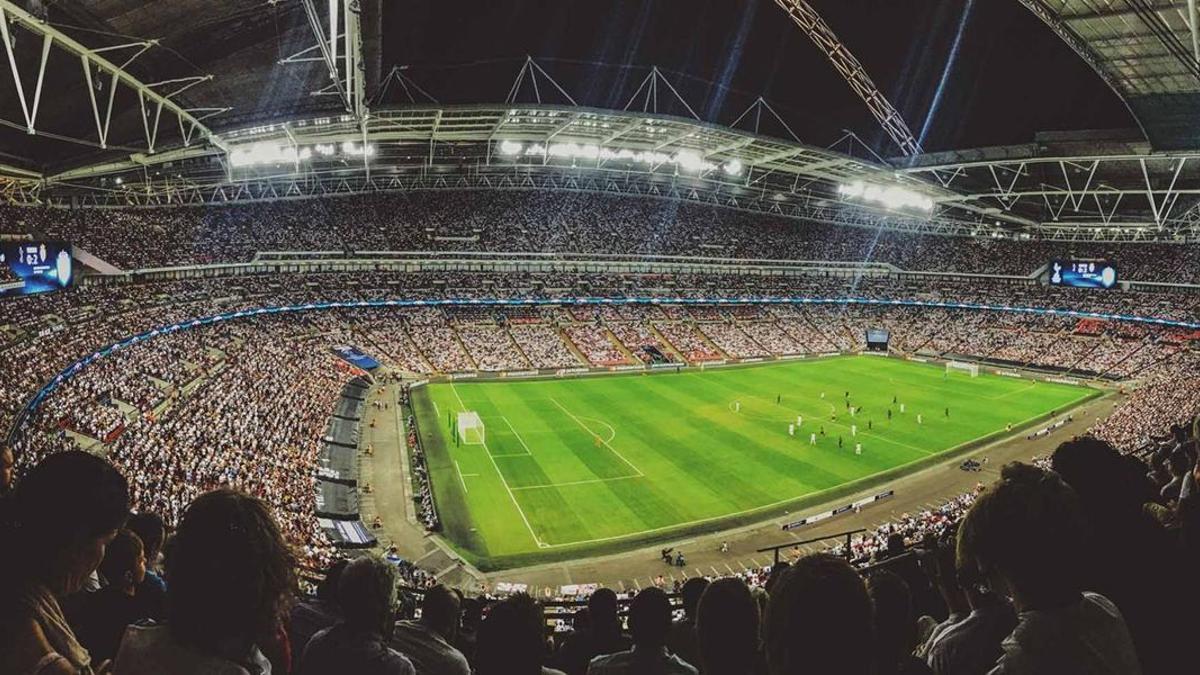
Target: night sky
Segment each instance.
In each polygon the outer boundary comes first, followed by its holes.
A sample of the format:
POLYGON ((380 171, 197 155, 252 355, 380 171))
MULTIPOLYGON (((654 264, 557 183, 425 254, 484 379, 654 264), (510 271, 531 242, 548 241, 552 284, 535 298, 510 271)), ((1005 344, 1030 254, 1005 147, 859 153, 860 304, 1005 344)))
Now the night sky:
MULTIPOLYGON (((889 157, 898 154, 865 107, 808 38, 772 0, 412 0, 385 4, 383 72, 398 64, 410 65, 409 76, 443 103, 503 101, 526 54, 533 56, 582 105, 623 108, 652 65, 658 65, 702 119, 728 125, 762 93, 804 142, 827 146, 849 128, 889 157)), ((1032 142, 1037 131, 1134 128, 1123 102, 1062 42, 1016 0, 810 0, 897 108, 927 151, 1032 142)), ((667 92, 660 90, 659 113, 687 114, 681 106, 669 104, 667 92)), ((542 86, 543 101, 555 103, 566 101, 542 86)), ((762 124, 763 134, 784 135, 778 125, 762 124)), ((519 100, 533 101, 532 87, 526 87, 519 100)), ((387 101, 408 102, 395 89, 387 101)))

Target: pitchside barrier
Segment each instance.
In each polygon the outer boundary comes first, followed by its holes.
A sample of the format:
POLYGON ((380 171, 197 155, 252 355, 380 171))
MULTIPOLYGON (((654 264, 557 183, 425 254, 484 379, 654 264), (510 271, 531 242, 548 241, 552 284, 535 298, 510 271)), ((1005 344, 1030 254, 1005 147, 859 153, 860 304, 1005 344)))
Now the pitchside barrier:
POLYGON ((240 319, 278 314, 345 309, 473 306, 478 307, 523 307, 581 305, 710 305, 725 306, 755 304, 760 305, 836 305, 845 306, 916 307, 997 312, 1119 321, 1200 330, 1200 322, 1189 322, 1151 317, 1070 310, 970 303, 842 297, 838 298, 783 297, 771 296, 715 297, 709 298, 636 296, 632 297, 594 297, 502 299, 452 298, 423 300, 405 299, 317 302, 291 305, 261 307, 207 316, 163 326, 128 337, 93 352, 69 365, 35 393, 16 417, 6 439, 11 443, 29 415, 46 397, 86 366, 115 352, 154 338, 198 327, 240 319))
POLYGON ((796 529, 822 521, 869 505, 894 496, 895 491, 890 489, 881 493, 823 512, 819 513, 782 525, 781 529, 785 531, 796 529))

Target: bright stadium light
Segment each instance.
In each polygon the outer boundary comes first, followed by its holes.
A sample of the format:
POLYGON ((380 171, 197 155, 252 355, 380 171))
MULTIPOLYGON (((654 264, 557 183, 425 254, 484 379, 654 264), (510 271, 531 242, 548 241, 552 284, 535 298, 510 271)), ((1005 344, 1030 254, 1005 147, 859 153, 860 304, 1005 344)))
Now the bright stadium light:
POLYGON ((680 151, 675 155, 674 162, 681 168, 687 171, 698 172, 703 171, 707 163, 704 160, 697 152, 686 151, 680 151))
POLYGON ((294 163, 299 160, 299 154, 296 148, 290 145, 281 145, 263 142, 231 150, 228 155, 232 166, 239 167, 263 164, 273 164, 294 163))
POLYGON ((687 149, 679 151, 619 149, 604 147, 594 144, 562 143, 542 144, 534 143, 526 145, 511 141, 502 141, 499 147, 501 154, 509 156, 522 156, 532 158, 550 158, 566 160, 585 160, 603 162, 613 161, 635 163, 657 168, 663 166, 673 166, 685 171, 694 173, 721 171, 730 176, 740 175, 744 170, 744 164, 736 159, 720 164, 709 161, 696 151, 687 149))
POLYGON ((914 210, 926 212, 932 212, 934 205, 933 199, 920 193, 898 186, 886 186, 867 184, 861 181, 839 186, 838 193, 844 197, 864 202, 878 204, 892 210, 914 210))

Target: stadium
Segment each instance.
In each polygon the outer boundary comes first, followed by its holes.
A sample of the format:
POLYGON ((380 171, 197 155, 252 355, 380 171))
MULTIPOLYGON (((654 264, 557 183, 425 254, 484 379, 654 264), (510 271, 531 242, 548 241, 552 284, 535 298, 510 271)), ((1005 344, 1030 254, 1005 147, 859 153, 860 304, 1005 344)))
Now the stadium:
POLYGON ((0 0, 0 371, 1 661, 20 673, 901 673, 1187 673, 1189 623, 1173 613, 1195 603, 1200 534, 1200 13, 1194 0, 1028 0, 897 2, 854 0, 392 3, 385 0, 0 0))

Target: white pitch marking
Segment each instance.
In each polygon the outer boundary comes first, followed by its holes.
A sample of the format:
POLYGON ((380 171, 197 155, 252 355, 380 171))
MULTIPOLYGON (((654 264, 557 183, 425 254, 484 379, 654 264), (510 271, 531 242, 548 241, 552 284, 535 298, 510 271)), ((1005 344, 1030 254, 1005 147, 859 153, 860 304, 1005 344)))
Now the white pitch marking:
POLYGON ((507 417, 502 415, 501 417, 512 432, 518 439, 521 444, 529 455, 533 455, 532 451, 512 424, 507 417))
POLYGON ((609 482, 639 478, 643 476, 629 475, 631 476, 622 476, 610 478, 601 478, 567 482, 513 487, 514 491, 536 489, 555 488, 609 482))
POLYGON ((469 494, 469 490, 467 486, 465 481, 465 477, 457 460, 455 460, 456 471, 458 472, 460 478, 460 482, 462 485, 464 490, 464 494, 469 494))
MULTIPOLYGON (((511 501, 521 517, 536 545, 540 548, 547 548, 549 545, 541 541, 533 529, 526 515, 520 506, 511 487, 508 484, 496 461, 486 443, 482 442, 484 448, 486 453, 509 496, 511 501)), ((456 388, 452 382, 450 386, 458 401, 463 412, 467 411, 465 404, 458 393, 456 388)))
POLYGON ((577 424, 594 437, 600 440, 609 450, 630 467, 637 472, 638 476, 644 476, 643 472, 614 448, 613 448, 609 442, 602 439, 575 415, 555 399, 551 396, 550 400, 565 413, 573 419, 577 424))

